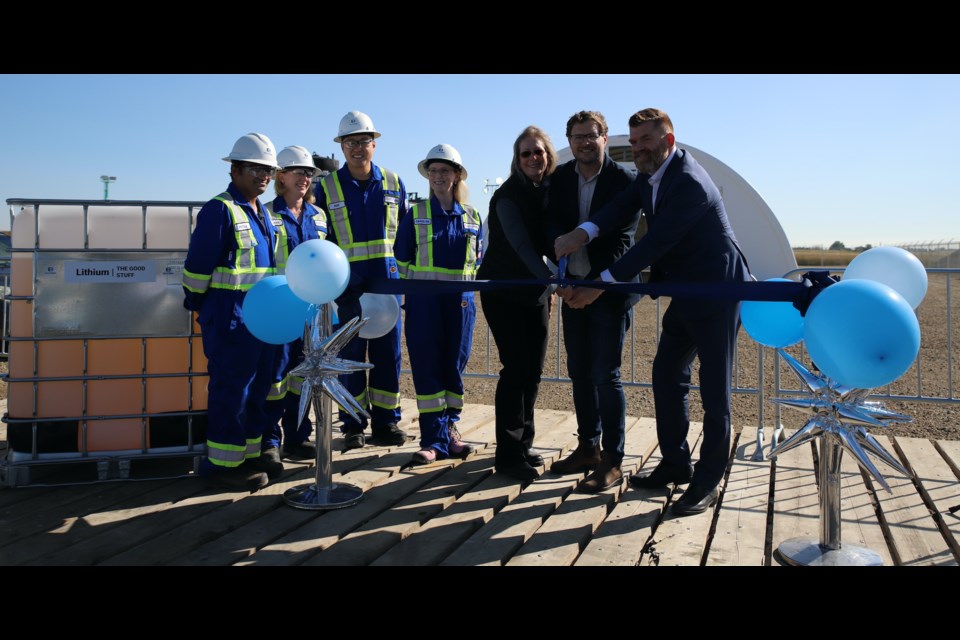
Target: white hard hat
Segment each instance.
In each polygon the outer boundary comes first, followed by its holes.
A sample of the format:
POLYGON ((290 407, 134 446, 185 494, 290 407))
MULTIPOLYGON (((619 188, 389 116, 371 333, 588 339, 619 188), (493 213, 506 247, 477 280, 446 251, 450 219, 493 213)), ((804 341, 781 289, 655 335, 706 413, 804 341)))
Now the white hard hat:
POLYGON ((313 161, 312 154, 304 147, 294 145, 284 148, 277 156, 277 160, 281 170, 299 167, 307 168, 316 170, 317 168, 313 161))
POLYGON ((338 135, 332 140, 336 143, 340 143, 344 137, 356 134, 361 134, 368 133, 375 139, 381 137, 380 133, 376 131, 370 117, 359 111, 349 111, 341 120, 339 126, 338 135))
POLYGON ((427 166, 431 161, 440 160, 452 163, 461 169, 461 176, 464 181, 467 177, 467 171, 461 161, 461 157, 459 153, 455 148, 448 144, 439 144, 432 148, 428 153, 426 158, 418 164, 419 173, 424 177, 430 179, 427 170, 427 166))
POLYGON ((258 133, 250 133, 239 138, 234 145, 230 155, 222 159, 227 162, 238 161, 245 161, 269 166, 273 168, 278 168, 275 148, 271 140, 265 135, 258 133))

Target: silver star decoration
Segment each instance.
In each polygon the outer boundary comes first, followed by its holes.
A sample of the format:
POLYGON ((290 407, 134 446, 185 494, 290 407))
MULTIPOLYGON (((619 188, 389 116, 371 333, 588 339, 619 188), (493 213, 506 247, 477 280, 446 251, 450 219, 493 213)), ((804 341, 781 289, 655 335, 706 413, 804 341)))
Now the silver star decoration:
POLYGON ((871 390, 847 387, 810 371, 783 350, 778 350, 780 355, 809 389, 813 398, 773 398, 772 402, 812 415, 805 425, 791 436, 770 451, 771 457, 794 448, 817 437, 833 438, 841 447, 852 454, 862 468, 866 470, 890 493, 890 488, 867 454, 871 454, 906 476, 911 475, 877 440, 866 431, 865 426, 886 427, 893 423, 912 422, 912 417, 886 409, 880 402, 866 400, 871 390))
POLYGON ((341 359, 337 357, 342 348, 354 338, 366 323, 367 319, 354 318, 347 322, 337 331, 328 337, 321 339, 319 315, 322 311, 318 310, 309 324, 303 340, 304 361, 290 372, 304 378, 299 408, 298 424, 302 423, 312 403, 318 412, 321 393, 325 392, 355 420, 360 422, 360 415, 369 419, 369 415, 338 379, 340 375, 374 368, 372 364, 341 359))

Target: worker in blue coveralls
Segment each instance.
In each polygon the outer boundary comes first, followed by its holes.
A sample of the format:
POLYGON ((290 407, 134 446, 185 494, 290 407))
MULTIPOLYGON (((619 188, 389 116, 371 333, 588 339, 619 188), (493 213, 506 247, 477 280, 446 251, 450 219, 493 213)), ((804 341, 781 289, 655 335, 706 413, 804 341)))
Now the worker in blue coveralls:
MULTIPOLYGON (((300 244, 309 240, 324 239, 327 233, 326 212, 314 205, 313 178, 318 172, 310 152, 302 146, 289 146, 278 152, 277 159, 279 167, 274 186, 277 197, 266 206, 269 212, 283 220, 287 241, 285 258, 300 244)), ((298 420, 303 378, 289 374, 303 359, 303 340, 298 339, 290 343, 279 346, 275 379, 268 396, 267 411, 270 421, 270 430, 264 434, 262 449, 266 451, 280 447, 282 439, 282 457, 294 460, 314 460, 317 453, 316 445, 308 440, 313 428, 309 416, 305 415, 302 423, 298 420)))
MULTIPOLYGON (((380 137, 368 115, 352 110, 342 118, 334 141, 340 144, 346 160, 345 166, 321 179, 316 190, 317 200, 328 216, 328 239, 338 245, 347 256, 351 271, 349 286, 336 300, 339 322, 344 323, 361 314, 360 299, 364 284, 368 279, 399 279, 399 274, 394 256, 394 244, 399 224, 407 213, 407 190, 398 175, 373 163, 376 139, 380 137)), ((383 337, 368 340, 357 336, 341 350, 340 357, 359 362, 369 361, 374 367, 369 374, 361 370, 341 377, 342 384, 371 415, 371 444, 400 445, 407 441, 407 434, 397 426, 401 419, 399 380, 401 364, 400 338, 401 321, 398 317, 396 326, 383 337)), ((341 410, 344 450, 364 447, 366 418, 358 422, 341 410)))
POLYGON ((264 134, 250 133, 237 140, 229 156, 231 182, 225 191, 205 204, 198 214, 184 266, 183 281, 186 308, 198 313, 204 353, 208 362, 207 457, 201 462, 199 474, 211 482, 230 489, 256 491, 284 472, 276 448, 271 455, 261 453, 262 436, 268 425, 265 409, 266 398, 272 384, 277 348, 254 337, 243 323, 242 306, 247 291, 264 278, 276 274, 286 246, 284 226, 280 217, 271 216, 259 198, 266 190, 277 169, 275 146, 264 134))
MULTIPOLYGON (((406 315, 405 334, 419 411, 420 450, 414 454, 411 464, 426 464, 449 457, 466 458, 474 448, 462 440, 456 425, 463 407, 464 391, 462 378, 471 350, 476 310, 473 291, 406 294, 404 307, 406 315)), ((428 201, 416 204, 400 226, 395 251, 402 278, 439 281, 473 280, 481 258, 481 220, 478 210, 465 203, 467 192, 465 181, 467 174, 458 151, 447 143, 432 148, 417 169, 429 182, 431 196, 428 201)))

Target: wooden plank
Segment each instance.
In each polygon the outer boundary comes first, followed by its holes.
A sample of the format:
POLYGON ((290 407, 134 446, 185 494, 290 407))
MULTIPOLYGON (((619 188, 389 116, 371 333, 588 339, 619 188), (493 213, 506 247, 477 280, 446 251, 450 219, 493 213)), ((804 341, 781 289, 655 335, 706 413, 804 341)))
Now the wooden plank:
POLYGON ((877 517, 874 492, 864 483, 858 462, 848 452, 844 452, 841 462, 841 544, 851 544, 867 548, 879 554, 885 566, 891 566, 895 563, 890 551, 883 528, 877 517))
MULTIPOLYGON (((634 489, 628 485, 607 517, 598 528, 574 564, 578 566, 636 566, 656 524, 661 520, 666 503, 666 491, 634 489)), ((624 474, 629 476, 640 468, 656 466, 660 460, 657 447, 656 420, 649 418, 640 418, 630 433, 626 451, 628 459, 635 458, 628 463, 631 472, 624 474)))
MULTIPOLYGON (((880 509, 887 524, 890 536, 895 549, 895 555, 903 565, 956 565, 957 561, 937 527, 927 508, 915 487, 911 478, 905 478, 896 473, 883 473, 892 492, 886 491, 874 484, 880 509)), ((894 453, 894 446, 886 436, 880 436, 876 438, 887 451, 894 453)))
MULTIPOLYGON (((773 526, 771 543, 774 554, 774 566, 781 565, 775 554, 778 545, 789 539, 799 537, 809 537, 819 540, 819 496, 810 443, 805 443, 785 453, 780 454, 774 461, 774 477, 775 489, 773 505, 773 526)), ((792 435, 793 430, 785 430, 785 437, 792 435)))
MULTIPOLYGON (((141 563, 149 556, 150 563, 171 562, 182 564, 188 556, 206 563, 236 562, 251 555, 259 548, 265 547, 284 535, 298 528, 313 518, 299 514, 289 514, 289 510, 300 511, 279 502, 269 510, 264 510, 264 505, 248 501, 232 513, 235 518, 227 522, 223 517, 212 516, 211 525, 203 528, 211 536, 213 531, 220 533, 201 549, 197 549, 198 541, 187 532, 178 532, 179 544, 168 538, 162 551, 156 548, 134 549, 113 559, 112 563, 127 564, 133 556, 141 563), (244 522, 239 531, 233 528, 235 522, 244 522), (271 522, 261 522, 265 518, 271 522)), ((380 450, 403 453, 401 461, 392 458, 387 461, 378 458, 373 469, 374 477, 363 486, 355 482, 352 474, 342 475, 342 480, 365 490, 386 476, 395 474, 419 447, 415 440, 398 447, 363 447, 364 452, 380 450)), ((461 422, 463 434, 482 433, 481 427, 490 423, 494 416, 492 407, 470 406, 461 422)), ((298 476, 293 480, 273 487, 269 494, 281 496, 287 490, 310 482, 315 476, 312 470, 309 475, 298 476)), ((337 459, 340 464, 349 459, 354 463, 351 469, 355 469, 360 459, 349 455, 358 450, 352 450, 337 459)))
POLYGON ((770 504, 770 476, 773 468, 769 461, 752 461, 751 457, 756 449, 757 427, 744 427, 739 436, 738 445, 726 484, 722 504, 706 561, 706 565, 733 566, 763 566, 769 562, 765 550, 768 511, 770 504))
MULTIPOLYGON (((396 475, 419 447, 417 440, 394 450, 399 456, 387 455, 378 462, 359 467, 342 477, 342 481, 359 486, 365 493, 360 502, 348 508, 329 512, 322 519, 308 518, 284 535, 266 540, 262 533, 270 530, 268 525, 254 522, 247 528, 235 532, 221 540, 208 543, 177 563, 222 564, 231 563, 263 565, 280 565, 299 564, 334 544, 342 537, 395 505, 430 481, 434 477, 416 473, 396 475)), ((485 436, 486 432, 477 429, 490 429, 494 416, 492 408, 478 405, 466 405, 460 429, 465 438, 485 436)), ((352 450, 341 455, 346 456, 359 450, 352 450)), ((415 414, 415 406, 407 415, 415 414)), ((296 519, 284 516, 285 521, 296 519)))
MULTIPOLYGON (((427 522, 405 539, 371 563, 377 566, 437 565, 471 535, 492 518, 501 509, 519 496, 523 488, 522 484, 511 478, 495 473, 458 499, 455 504, 427 522)), ((537 449, 545 459, 555 457, 569 437, 565 430, 552 428, 567 420, 569 414, 558 411, 547 410, 538 413, 536 419, 538 432, 535 441, 537 449)))
MULTIPOLYGON (((28 496, 29 501, 10 504, 0 511, 0 546, 5 545, 49 531, 57 530, 62 534, 70 529, 73 523, 87 514, 163 488, 180 481, 165 481, 110 483, 81 486, 66 486, 48 490, 28 489, 18 489, 13 492, 28 496)), ((0 563, 4 563, 3 553, 0 549, 0 563)), ((194 485, 197 492, 203 489, 194 485)))
MULTIPOLYGON (((128 518, 147 517, 155 510, 170 506, 201 493, 205 488, 201 482, 192 479, 165 483, 151 491, 144 491, 144 487, 135 483, 125 484, 125 488, 138 491, 125 491, 126 499, 118 502, 112 501, 100 505, 90 501, 83 501, 83 506, 76 514, 57 521, 45 520, 43 530, 3 548, 1 552, 4 557, 3 564, 33 564, 54 563, 43 559, 63 554, 95 538, 123 525, 128 518)), ((88 564, 78 558, 76 564, 88 564)))
MULTIPOLYGON (((663 520, 654 532, 654 536, 641 559, 641 564, 651 564, 655 557, 657 566, 697 566, 701 564, 716 510, 714 507, 699 515, 679 517, 667 510, 663 520)), ((698 457, 700 444, 702 440, 702 423, 691 423, 688 439, 692 441, 692 457, 695 462, 698 457)), ((685 485, 673 492, 670 498, 674 502, 689 485, 685 485)), ((737 446, 737 439, 731 439, 731 446, 737 446)))
POLYGON ((929 502, 933 503, 934 522, 955 558, 960 557, 960 519, 949 513, 950 507, 960 504, 960 485, 954 472, 930 440, 914 438, 896 437, 896 445, 907 462, 907 468, 913 472, 919 480, 929 502))
MULTIPOLYGON (((448 566, 501 566, 525 543, 583 478, 586 474, 561 476, 545 472, 540 478, 525 487, 520 496, 504 508, 491 520, 473 534, 440 564, 448 566)), ((567 445, 562 447, 554 459, 559 459, 564 453, 577 445, 577 438, 569 435, 577 430, 576 416, 568 411, 566 419, 555 424, 550 430, 561 443, 566 436, 567 445)), ((550 456, 544 452, 547 470, 551 463, 550 456)), ((543 441, 544 436, 538 435, 538 440, 543 441)))
MULTIPOLYGON (((466 460, 446 460, 422 467, 410 468, 403 473, 432 475, 434 480, 390 509, 341 539, 321 553, 316 555, 304 563, 313 566, 367 565, 414 532, 425 522, 455 502, 457 498, 487 477, 493 470, 493 449, 485 447, 466 460)), ((472 437, 482 442, 488 442, 493 437, 494 425, 492 419, 471 433, 472 437)))
POLYGON ((627 423, 627 436, 623 466, 624 477, 621 483, 615 487, 596 494, 571 493, 529 539, 507 562, 507 566, 533 566, 537 565, 568 566, 574 563, 594 533, 607 516, 612 506, 626 489, 628 476, 639 467, 644 454, 650 447, 648 430, 645 442, 632 437, 633 428, 640 420, 632 417, 627 423))

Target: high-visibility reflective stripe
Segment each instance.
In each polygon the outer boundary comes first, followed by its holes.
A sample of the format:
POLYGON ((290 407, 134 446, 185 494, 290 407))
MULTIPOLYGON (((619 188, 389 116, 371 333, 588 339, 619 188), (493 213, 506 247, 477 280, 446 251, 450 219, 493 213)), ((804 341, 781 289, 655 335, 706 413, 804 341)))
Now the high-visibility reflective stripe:
POLYGON ((204 293, 209 287, 211 283, 211 275, 198 274, 185 270, 183 272, 182 285, 190 291, 197 293, 204 293))
POLYGON ((362 392, 354 397, 358 404, 362 407, 367 407, 369 403, 368 398, 367 390, 365 387, 362 392))
MULTIPOLYGON (((466 249, 463 267, 459 269, 447 268, 434 266, 433 245, 432 206, 429 200, 424 204, 416 204, 408 215, 414 216, 414 220, 428 220, 427 224, 415 224, 417 243, 416 259, 414 263, 398 261, 398 270, 402 278, 428 280, 474 280, 476 273, 477 245, 479 241, 479 234, 466 234, 466 249)), ((464 228, 472 228, 479 229, 480 220, 478 211, 469 205, 461 205, 464 210, 462 221, 464 228)))
MULTIPOLYGON (((355 242, 349 220, 349 212, 343 194, 342 186, 337 172, 333 172, 322 178, 322 185, 326 196, 329 213, 328 220, 337 236, 337 243, 347 256, 349 263, 393 256, 393 246, 397 232, 399 216, 399 202, 395 204, 385 204, 385 219, 384 238, 361 242, 355 242)), ((399 176, 395 173, 382 169, 383 178, 382 183, 383 190, 396 192, 398 201, 400 196, 399 185, 399 176)))
POLYGON ((249 290, 254 285, 261 280, 276 273, 275 269, 271 267, 257 268, 251 272, 237 273, 232 273, 225 268, 222 272, 220 267, 214 272, 210 286, 213 288, 233 290, 249 290))
POLYGON ((426 395, 416 395, 418 410, 422 413, 430 413, 444 411, 446 407, 445 392, 442 391, 436 394, 426 395))
POLYGON ((450 391, 446 391, 445 394, 447 405, 449 408, 458 409, 463 409, 464 405, 464 396, 450 391))
MULTIPOLYGON (((229 193, 225 192, 214 198, 224 203, 230 213, 237 245, 236 259, 234 268, 219 266, 215 269, 209 286, 213 288, 233 290, 249 290, 255 284, 267 276, 274 275, 278 270, 273 267, 256 267, 255 248, 258 244, 253 234, 252 224, 243 210, 232 201, 229 193), (246 228, 241 231, 239 227, 245 224, 246 228)), ((275 227, 275 239, 279 242, 278 235, 282 235, 284 248, 286 252, 286 233, 281 221, 279 228, 275 227)), ((271 223, 275 220, 271 215, 271 223)))
POLYGON ((374 406, 389 410, 395 409, 400 406, 400 392, 388 392, 370 387, 368 388, 370 403, 374 406))
POLYGON ((245 458, 248 459, 257 459, 261 454, 261 445, 262 437, 258 437, 254 439, 247 439, 245 458))
POLYGON ((287 385, 286 378, 285 378, 271 385, 266 398, 269 401, 273 401, 282 400, 286 395, 288 390, 287 385))
POLYGON ((248 269, 255 265, 255 248, 258 244, 253 232, 252 227, 245 212, 233 202, 232 197, 227 191, 214 198, 220 201, 227 207, 232 219, 237 248, 236 265, 235 269, 240 271, 248 269), (240 230, 240 226, 244 223, 248 223, 246 230, 240 230))
POLYGON ((274 237, 274 254, 276 265, 276 273, 282 276, 285 272, 285 266, 288 260, 289 254, 289 247, 287 241, 286 229, 281 216, 275 214, 272 201, 265 205, 269 216, 272 220, 275 232, 274 237))
POLYGON ((237 467, 244 461, 245 457, 246 446, 240 445, 221 444, 207 439, 207 456, 211 463, 215 465, 230 468, 237 467))
POLYGON ((288 374, 287 379, 286 377, 287 392, 297 395, 301 395, 302 387, 304 381, 303 377, 288 374))

